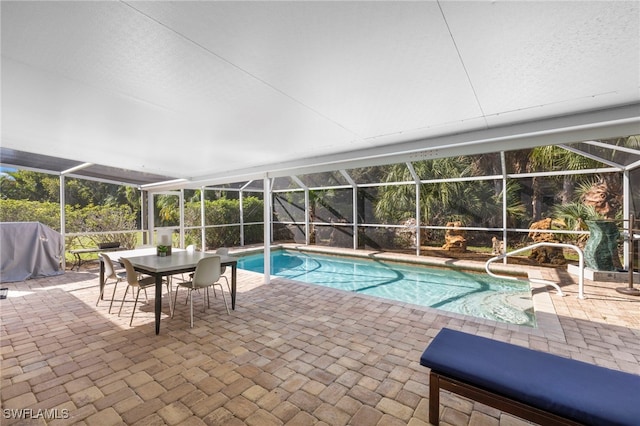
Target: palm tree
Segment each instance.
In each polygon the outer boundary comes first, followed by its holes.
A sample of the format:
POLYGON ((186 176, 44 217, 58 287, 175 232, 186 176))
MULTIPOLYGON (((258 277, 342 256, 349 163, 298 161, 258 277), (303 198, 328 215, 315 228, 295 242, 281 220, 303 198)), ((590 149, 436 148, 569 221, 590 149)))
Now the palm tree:
MULTIPOLYGON (((614 219, 619 218, 621 211, 623 194, 622 193, 622 175, 610 173, 608 174, 598 174, 596 179, 591 181, 589 187, 582 188, 580 200, 587 205, 592 205, 600 215, 607 219, 614 219)), ((598 154, 607 159, 616 163, 626 165, 630 157, 627 153, 614 149, 607 149, 599 148, 598 154)), ((627 136, 629 137, 611 139, 602 141, 613 147, 620 146, 637 149, 640 148, 640 135, 627 136)))
POLYGON ((163 226, 173 226, 179 224, 180 219, 179 202, 179 198, 177 195, 165 194, 157 195, 156 203, 155 204, 157 208, 157 217, 159 221, 158 225, 163 226))
MULTIPOLYGON (((558 220, 555 223, 561 222, 566 230, 579 231, 584 231, 589 230, 585 221, 603 219, 598 213, 593 206, 586 205, 580 202, 572 202, 570 203, 555 205, 552 211, 552 216, 558 220)), ((583 246, 588 237, 586 234, 578 235, 578 237, 566 237, 561 234, 557 237, 562 241, 569 241, 583 246)))
MULTIPOLYGON (((529 154, 529 161, 527 165, 528 171, 551 171, 578 170, 598 167, 602 167, 602 163, 596 161, 575 153, 566 150, 557 146, 552 145, 533 148, 529 154)), ((557 193, 563 205, 572 201, 574 196, 574 188, 577 176, 569 174, 564 174, 561 176, 553 176, 542 178, 537 176, 532 178, 532 218, 534 222, 542 219, 542 201, 543 193, 542 189, 543 181, 551 181, 561 186, 561 188, 557 193)))
MULTIPOLYGON (((472 182, 446 181, 420 185, 420 207, 422 220, 434 225, 443 225, 451 221, 460 221, 467 225, 500 226, 502 218, 502 186, 491 181, 481 180, 472 182)), ((399 223, 415 216, 415 186, 410 184, 380 187, 380 195, 375 211, 377 217, 382 221, 388 223, 399 223)), ((418 162, 413 164, 416 173, 423 179, 443 179, 482 175, 482 171, 477 169, 479 162, 476 157, 454 157, 418 162)), ((507 185, 508 211, 516 219, 524 214, 524 208, 516 195, 518 187, 514 182, 507 185)), ((413 177, 405 164, 397 164, 390 168, 385 181, 390 182, 413 182, 413 177)))
MULTIPOLYGON (((581 192, 577 195, 582 203, 594 206, 598 214, 605 218, 612 219, 619 215, 622 194, 621 189, 621 175, 616 173, 602 173, 596 175, 596 178, 585 178, 578 175, 565 174, 561 176, 562 188, 560 195, 562 204, 571 203, 576 196, 574 188, 579 187, 581 192)), ((550 171, 575 170, 603 167, 603 163, 556 146, 546 146, 532 149, 530 157, 530 168, 539 169, 550 171)), ((628 137, 600 140, 613 148, 604 148, 597 146, 590 146, 591 153, 599 156, 604 159, 624 165, 629 155, 613 147, 620 146, 640 148, 640 136, 635 135, 628 137)), ((540 195, 539 186, 534 178, 534 206, 539 205, 540 199, 535 197, 540 195)), ((541 218, 539 211, 534 208, 534 220, 541 218)))

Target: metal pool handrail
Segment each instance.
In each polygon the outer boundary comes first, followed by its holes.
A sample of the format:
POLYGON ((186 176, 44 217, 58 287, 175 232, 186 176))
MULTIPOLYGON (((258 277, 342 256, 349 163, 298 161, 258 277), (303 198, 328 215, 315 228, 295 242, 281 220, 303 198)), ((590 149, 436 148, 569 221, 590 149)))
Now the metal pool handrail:
MULTIPOLYGON (((579 259, 579 290, 578 299, 585 299, 583 287, 584 287, 584 256, 582 250, 578 247, 574 245, 561 243, 539 242, 526 247, 515 250, 489 259, 485 264, 485 270, 492 277, 497 278, 515 280, 519 280, 519 278, 509 276, 497 275, 491 272, 489 267, 491 263, 521 252, 544 246, 560 247, 573 249, 578 253, 579 259)), ((555 288, 559 296, 564 296, 563 292, 556 283, 544 280, 533 278, 528 278, 527 281, 550 285, 555 288)))

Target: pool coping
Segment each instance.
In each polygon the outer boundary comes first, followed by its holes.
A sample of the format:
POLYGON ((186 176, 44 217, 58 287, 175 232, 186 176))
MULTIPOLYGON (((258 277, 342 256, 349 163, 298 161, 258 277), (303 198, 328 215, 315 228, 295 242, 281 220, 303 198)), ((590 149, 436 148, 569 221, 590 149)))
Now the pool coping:
MULTIPOLYGON (((566 342, 565 334, 553 304, 552 297, 562 297, 555 294, 555 289, 545 285, 529 281, 536 320, 536 327, 512 324, 460 314, 414 304, 389 300, 388 302, 414 309, 423 310, 466 321, 472 321, 479 324, 487 324, 495 327, 542 337, 562 342, 566 342)), ((387 252, 376 250, 369 250, 314 246, 291 243, 283 243, 271 246, 272 251, 285 249, 332 255, 340 255, 366 259, 384 260, 410 264, 415 264, 455 269, 469 270, 486 273, 485 263, 471 260, 412 255, 410 254, 387 252)), ((542 272, 541 267, 536 267, 498 263, 494 263, 491 267, 491 272, 502 273, 519 276, 524 279, 542 279, 542 272)), ((265 251, 263 246, 234 250, 233 254, 248 255, 265 251)), ((347 292, 359 297, 374 298, 376 297, 357 293, 347 292)), ((298 282, 305 285, 314 285, 309 283, 298 282)), ((274 280, 284 278, 273 276, 274 280)), ((330 289, 336 291, 342 291, 337 289, 330 289)))

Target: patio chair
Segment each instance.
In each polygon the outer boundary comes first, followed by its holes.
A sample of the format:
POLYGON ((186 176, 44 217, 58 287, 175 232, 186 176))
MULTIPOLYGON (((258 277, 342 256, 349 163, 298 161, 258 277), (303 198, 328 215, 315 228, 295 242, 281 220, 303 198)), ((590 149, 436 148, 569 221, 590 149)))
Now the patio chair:
MULTIPOLYGON (((224 275, 226 271, 227 267, 222 265, 220 275, 226 282, 229 293, 231 293, 231 287, 228 278, 224 275)), ((215 254, 222 255, 228 255, 229 249, 225 247, 219 247, 215 252, 215 254)), ((191 245, 186 247, 188 253, 191 247, 191 252, 195 251, 195 246, 191 245)), ((193 279, 193 273, 189 274, 190 279, 193 279)), ((214 286, 214 297, 218 297, 217 296, 214 286)), ((183 281, 186 281, 183 276, 183 281)))
POLYGON ((108 312, 111 313, 111 309, 113 304, 118 283, 126 279, 126 272, 116 272, 114 268, 113 264, 109 256, 105 253, 99 253, 103 260, 104 268, 105 272, 104 279, 104 284, 97 299, 96 306, 98 306, 99 302, 103 297, 105 288, 106 288, 109 279, 114 280, 113 284, 114 284, 113 294, 112 295, 108 312))
MULTIPOLYGON (((185 249, 188 254, 192 254, 196 252, 196 246, 192 244, 193 245, 187 245, 185 249)), ((186 282, 185 275, 186 274, 182 273, 180 279, 184 282, 186 282)), ((189 278, 189 280, 193 279, 193 272, 192 272, 188 274, 189 278)), ((169 277, 172 279, 173 276, 169 277)))
MULTIPOLYGON (((131 316, 130 325, 131 327, 134 317, 135 311, 139 297, 140 290, 145 290, 145 300, 147 297, 146 292, 146 288, 155 286, 155 277, 147 276, 149 277, 140 277, 139 273, 134 268, 130 261, 125 258, 120 258, 125 267, 126 271, 126 276, 128 284, 127 288, 125 291, 125 297, 123 297, 118 314, 120 316, 129 288, 137 289, 133 308, 131 316)), ((171 300, 171 289, 167 280, 167 285, 169 292, 170 312, 173 311, 171 300)))
POLYGON ((192 280, 190 281, 178 283, 175 290, 174 301, 174 310, 172 313, 172 318, 176 308, 178 291, 180 287, 186 288, 190 291, 188 295, 190 303, 190 325, 193 329, 193 294, 194 290, 205 289, 204 296, 206 299, 206 308, 203 299, 203 313, 208 306, 210 308, 208 288, 211 287, 219 286, 221 290, 227 313, 230 314, 226 299, 222 285, 218 282, 221 272, 219 256, 211 256, 200 259, 198 262, 192 280))

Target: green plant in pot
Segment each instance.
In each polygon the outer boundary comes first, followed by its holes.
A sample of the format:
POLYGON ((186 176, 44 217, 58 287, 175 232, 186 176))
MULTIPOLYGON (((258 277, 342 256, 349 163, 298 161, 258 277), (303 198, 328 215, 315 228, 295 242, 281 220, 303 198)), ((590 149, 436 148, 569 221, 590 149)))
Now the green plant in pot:
POLYGON ((170 250, 170 246, 164 245, 158 245, 157 248, 157 255, 161 257, 167 256, 169 254, 170 250))

